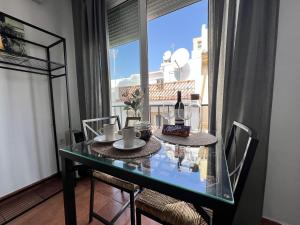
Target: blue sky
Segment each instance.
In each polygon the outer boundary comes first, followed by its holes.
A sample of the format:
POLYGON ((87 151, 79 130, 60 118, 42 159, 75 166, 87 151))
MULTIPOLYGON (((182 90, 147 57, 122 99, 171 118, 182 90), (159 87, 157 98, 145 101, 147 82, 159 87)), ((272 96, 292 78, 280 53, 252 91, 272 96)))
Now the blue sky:
MULTIPOLYGON (((202 24, 207 24, 208 18, 208 0, 203 0, 200 2, 176 11, 148 22, 148 55, 149 71, 158 71, 162 60, 163 53, 168 50, 172 51, 181 48, 185 48, 191 51, 192 49, 192 38, 200 36, 202 24)), ((130 43, 117 47, 117 53, 114 67, 112 54, 110 54, 110 70, 112 79, 127 77, 132 74, 139 73, 139 41, 135 41, 130 43)))

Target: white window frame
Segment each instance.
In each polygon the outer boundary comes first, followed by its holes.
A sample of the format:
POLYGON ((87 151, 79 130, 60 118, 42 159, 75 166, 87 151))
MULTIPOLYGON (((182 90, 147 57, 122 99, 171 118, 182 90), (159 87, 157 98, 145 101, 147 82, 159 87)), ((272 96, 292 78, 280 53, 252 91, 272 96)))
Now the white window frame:
POLYGON ((141 90, 144 96, 143 97, 144 101, 143 102, 143 109, 142 116, 143 120, 149 121, 150 112, 149 97, 149 82, 148 61, 148 43, 147 16, 147 0, 138 0, 139 18, 139 37, 140 59, 140 82, 141 90))

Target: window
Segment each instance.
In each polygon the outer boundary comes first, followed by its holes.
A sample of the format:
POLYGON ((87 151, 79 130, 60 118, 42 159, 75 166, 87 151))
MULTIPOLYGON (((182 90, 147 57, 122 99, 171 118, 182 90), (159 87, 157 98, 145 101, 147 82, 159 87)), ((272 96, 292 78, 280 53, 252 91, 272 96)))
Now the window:
POLYGON ((124 95, 128 87, 135 88, 140 86, 140 56, 138 32, 138 0, 129 0, 108 10, 107 14, 108 24, 109 60, 109 67, 111 82, 111 102, 112 108, 111 110, 113 115, 119 115, 122 125, 124 125, 126 120, 127 112, 124 108, 124 95))
POLYGON ((142 85, 148 85, 150 91, 144 95, 149 96, 150 117, 152 123, 161 124, 162 120, 160 113, 162 105, 174 105, 177 91, 182 91, 183 100, 187 102, 191 95, 196 93, 200 95, 202 99, 202 125, 205 130, 208 125, 207 105, 208 59, 207 43, 208 33, 207 23, 208 21, 208 0, 147 0, 147 15, 143 15, 143 10, 139 13, 142 0, 127 0, 108 11, 108 20, 110 51, 110 67, 112 94, 112 104, 114 108, 113 113, 121 112, 115 108, 124 106, 122 97, 122 93, 128 93, 130 94, 142 85), (141 43, 145 43, 145 37, 139 33, 139 27, 147 29, 148 37, 146 37, 148 46, 148 56, 140 55, 143 49, 147 47, 143 45, 139 47, 141 38, 143 38, 141 43), (141 65, 148 65, 148 84, 140 84, 141 80, 141 65), (146 28, 141 25, 144 17, 148 22, 146 28), (145 63, 143 59, 147 59, 145 63))
MULTIPOLYGON (((149 77, 150 115, 152 122, 156 121, 156 125, 162 125, 162 117, 160 122, 157 119, 163 105, 168 105, 172 108, 177 97, 176 92, 181 91, 184 104, 188 102, 191 94, 200 94, 203 104, 207 105, 207 66, 207 32, 208 8, 207 1, 200 1, 164 14, 163 6, 157 7, 161 9, 162 16, 156 16, 152 19, 148 21, 148 53, 149 77), (162 82, 158 84, 156 80, 161 80, 162 82)), ((207 107, 204 107, 202 113, 202 127, 207 130, 207 107)), ((163 4, 161 0, 160 2, 156 4, 163 4)), ((153 14, 148 12, 148 16, 153 14)))
POLYGON ((140 76, 139 72, 140 68, 139 57, 139 41, 134 41, 115 47, 109 49, 110 74, 111 78, 111 101, 113 106, 117 106, 123 103, 122 100, 122 91, 125 87, 140 86, 140 76))

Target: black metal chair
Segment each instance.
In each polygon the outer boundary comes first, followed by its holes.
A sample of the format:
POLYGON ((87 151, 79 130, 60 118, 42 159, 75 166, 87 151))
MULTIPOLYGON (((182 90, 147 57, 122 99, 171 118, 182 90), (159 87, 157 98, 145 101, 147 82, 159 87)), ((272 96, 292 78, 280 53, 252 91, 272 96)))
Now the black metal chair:
MULTIPOLYGON (((90 199, 89 220, 89 224, 95 218, 101 222, 107 225, 113 225, 116 221, 126 209, 130 204, 131 221, 131 225, 135 225, 135 203, 134 201, 135 197, 139 191, 139 187, 134 184, 120 179, 104 173, 99 171, 93 170, 91 173, 91 180, 90 199), (129 194, 129 201, 126 202, 115 216, 109 221, 102 217, 98 214, 94 212, 94 201, 95 185, 95 181, 99 181, 103 183, 107 184, 118 189, 122 192, 124 191, 129 194)), ((119 116, 109 116, 111 117, 98 118, 94 119, 84 120, 83 123, 84 132, 86 140, 90 139, 88 136, 87 129, 89 129, 94 135, 98 135, 98 131, 87 124, 87 123, 92 122, 99 122, 103 123, 105 121, 114 119, 118 126, 119 130, 121 127, 119 116)))
POLYGON ((238 205, 246 182, 259 141, 256 136, 256 132, 248 127, 241 123, 234 121, 230 131, 230 133, 226 143, 225 153, 232 187, 235 203, 235 210, 238 205), (240 149, 244 149, 244 151, 239 151, 240 149))
MULTIPOLYGON (((156 221, 165 225, 207 225, 212 223, 213 217, 213 211, 203 207, 200 215, 193 205, 176 199, 145 188, 136 200, 136 209, 137 225, 141 225, 141 215, 146 216, 156 221)), ((235 200, 234 213, 235 213, 253 160, 258 142, 250 128, 238 122, 234 121, 231 130, 225 143, 225 153, 227 162, 235 200)))

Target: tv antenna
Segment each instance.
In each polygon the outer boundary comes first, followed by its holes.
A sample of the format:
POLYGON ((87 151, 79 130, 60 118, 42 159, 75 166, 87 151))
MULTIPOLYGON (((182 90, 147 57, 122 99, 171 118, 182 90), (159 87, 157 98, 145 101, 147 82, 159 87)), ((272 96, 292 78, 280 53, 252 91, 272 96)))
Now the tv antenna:
POLYGON ((113 73, 115 76, 115 63, 118 52, 118 49, 114 48, 112 50, 111 48, 111 53, 113 60, 113 73))

